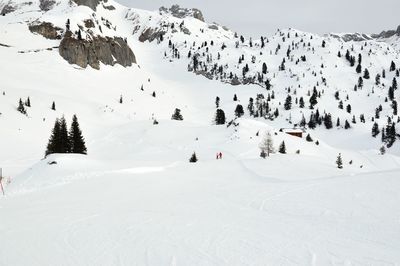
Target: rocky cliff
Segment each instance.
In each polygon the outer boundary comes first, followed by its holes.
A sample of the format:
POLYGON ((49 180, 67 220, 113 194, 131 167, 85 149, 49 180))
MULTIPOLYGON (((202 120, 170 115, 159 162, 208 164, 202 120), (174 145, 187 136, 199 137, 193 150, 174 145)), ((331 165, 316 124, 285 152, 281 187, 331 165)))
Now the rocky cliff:
POLYGON ((130 66, 137 62, 134 54, 125 40, 119 37, 102 37, 98 36, 94 37, 90 40, 76 39, 71 32, 67 32, 61 42, 59 48, 59 52, 62 57, 71 64, 75 64, 85 69, 88 65, 95 69, 100 69, 100 62, 106 65, 112 65, 119 64, 125 67, 130 66))
POLYGON ((29 29, 32 33, 36 33, 39 34, 48 39, 56 40, 57 39, 62 39, 63 29, 56 27, 51 23, 45 22, 38 22, 30 25, 29 24, 29 29))

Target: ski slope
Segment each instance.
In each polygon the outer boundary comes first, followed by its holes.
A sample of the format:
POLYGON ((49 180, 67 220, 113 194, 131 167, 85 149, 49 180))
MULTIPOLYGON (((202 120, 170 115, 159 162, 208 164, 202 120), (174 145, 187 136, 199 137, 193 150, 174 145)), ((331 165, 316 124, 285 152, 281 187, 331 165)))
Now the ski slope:
MULTIPOLYGON (((342 96, 348 94, 356 114, 366 113, 367 124, 357 123, 351 130, 319 128, 307 131, 315 141, 311 142, 279 132, 279 128, 292 127, 288 122, 289 115, 295 121, 311 110, 294 107, 290 112, 284 111, 282 105, 287 93, 286 88, 300 85, 307 89, 321 77, 296 80, 288 72, 278 73, 276 68, 283 57, 266 54, 262 57, 268 60, 276 94, 273 104, 282 114, 274 121, 252 117, 247 114, 236 120, 237 126, 214 126, 215 98, 219 96, 228 121, 235 119, 234 110, 238 102, 246 108, 249 98, 267 91, 259 85, 235 86, 188 72, 188 61, 183 55, 189 47, 182 46, 182 59, 177 60, 164 53, 168 50, 167 40, 161 44, 138 41, 138 33, 132 34, 137 26, 142 30, 167 22, 180 23, 180 19, 156 12, 125 8, 110 0, 107 4, 115 6, 115 10, 97 8, 96 17, 106 17, 118 30, 105 29, 98 35, 126 37, 139 63, 129 68, 102 65, 99 71, 70 65, 59 56, 57 48, 59 41, 49 40, 30 32, 26 23, 38 19, 63 27, 67 18, 77 22, 93 16, 93 10, 61 1, 49 12, 38 11, 38 1, 0 19, 0 43, 10 46, 0 46, 0 165, 6 178, 5 197, 0 197, 0 265, 400 265, 400 146, 398 142, 384 155, 379 155, 380 139, 371 137, 372 122, 368 119, 378 104, 384 104, 383 116, 379 121, 383 123, 391 111, 383 100, 386 95, 386 87, 378 87, 373 97, 368 96, 374 80, 366 82, 369 87, 362 91, 352 92, 356 76, 335 56, 341 44, 339 40, 328 40, 329 51, 318 49, 311 53, 307 67, 289 66, 294 73, 312 72, 324 62, 329 79, 336 85, 326 87, 326 96, 317 104, 319 108, 350 119, 351 115, 339 110, 332 94, 339 88, 342 96), (77 114, 88 149, 88 156, 57 154, 43 158, 47 142, 56 118, 64 115, 69 124, 73 114, 77 114), (271 132, 276 150, 283 140, 287 145, 287 154, 276 153, 264 160, 260 158, 259 144, 266 132, 271 132), (25 100, 29 95, 32 105, 25 116, 16 111, 19 98, 25 100), (172 121, 171 116, 175 108, 182 109, 183 121, 172 121), (335 161, 341 152, 345 168, 338 170, 335 161), (194 151, 200 161, 194 165, 187 162, 194 151), (214 159, 217 152, 223 152, 223 160, 214 159), (57 110, 50 110, 54 100, 57 110), (239 102, 232 101, 235 93, 239 102), (159 125, 152 125, 155 118, 159 125)), ((185 17, 185 25, 193 34, 189 37, 180 32, 164 36, 181 45, 187 38, 199 42, 213 38, 234 47, 233 31, 207 29, 209 24, 185 17)), ((370 43, 377 53, 367 61, 372 75, 398 57, 395 50, 387 43, 370 43)), ((240 52, 228 48, 221 60, 232 68, 243 51, 248 59, 258 48, 241 47, 240 52)), ((322 36, 299 32, 304 38, 314 36, 313 46, 321 43, 322 36)), ((268 49, 276 46, 281 37, 278 33, 269 40, 268 49)), ((385 83, 393 79, 394 73, 388 73, 385 83)), ((299 95, 306 95, 306 90, 299 90, 299 95)))

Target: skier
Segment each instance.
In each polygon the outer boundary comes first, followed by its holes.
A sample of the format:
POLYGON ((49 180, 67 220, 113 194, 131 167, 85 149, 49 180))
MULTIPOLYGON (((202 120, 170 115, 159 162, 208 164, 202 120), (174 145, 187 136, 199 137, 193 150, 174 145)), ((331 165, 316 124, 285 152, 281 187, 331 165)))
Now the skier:
POLYGON ((220 152, 219 155, 219 159, 222 159, 222 152, 220 152))

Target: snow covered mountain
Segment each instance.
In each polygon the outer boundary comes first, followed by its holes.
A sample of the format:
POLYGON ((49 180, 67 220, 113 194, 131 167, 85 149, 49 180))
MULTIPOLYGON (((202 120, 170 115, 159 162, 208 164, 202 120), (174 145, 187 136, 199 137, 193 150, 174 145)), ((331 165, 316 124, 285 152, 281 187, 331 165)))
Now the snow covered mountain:
POLYGON ((271 35, 252 39, 216 23, 209 23, 199 9, 175 6, 149 11, 125 7, 112 0, 0 0, 0 165, 3 169, 6 196, 0 199, 0 265, 316 265, 394 265, 400 262, 398 247, 400 243, 398 220, 400 213, 400 152, 397 105, 400 59, 399 30, 384 32, 378 35, 358 34, 330 34, 322 36, 293 29, 282 29, 271 35), (89 155, 61 154, 44 155, 55 120, 64 116, 69 123, 74 114, 78 116, 89 155), (267 159, 260 158, 260 146, 267 132, 271 133, 275 152, 267 159), (180 110, 183 121, 170 119, 176 109, 180 110), (195 152, 200 161, 189 165, 189 158, 195 152), (336 163, 339 153, 344 167, 339 169, 336 163), (18 111, 20 99, 27 113, 18 111), (220 151, 223 160, 214 159, 220 151), (227 118, 221 124, 221 113, 227 118))

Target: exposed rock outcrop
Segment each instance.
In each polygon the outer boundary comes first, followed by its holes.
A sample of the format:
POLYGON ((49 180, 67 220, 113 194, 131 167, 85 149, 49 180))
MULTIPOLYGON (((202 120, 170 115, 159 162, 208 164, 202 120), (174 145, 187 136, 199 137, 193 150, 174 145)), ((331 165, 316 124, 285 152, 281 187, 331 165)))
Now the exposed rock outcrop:
POLYGON ((379 34, 375 34, 371 36, 374 38, 389 38, 395 36, 395 35, 400 36, 400 25, 399 27, 398 25, 397 30, 394 30, 384 31, 379 34))
POLYGON ((130 66, 137 62, 134 54, 124 39, 117 37, 112 38, 96 36, 91 40, 79 40, 74 37, 71 32, 67 32, 60 44, 59 48, 59 52, 62 57, 71 64, 76 64, 85 69, 89 65, 95 69, 100 69, 100 62, 106 65, 112 65, 119 64, 125 67, 130 66))
POLYGON ((51 0, 40 0, 40 3, 39 8, 43 11, 48 11, 52 9, 56 2, 57 1, 51 0))
POLYGON ((36 33, 39 34, 48 39, 56 40, 62 38, 63 30, 62 28, 56 27, 51 23, 45 22, 40 22, 42 23, 37 23, 29 25, 29 29, 32 33, 36 33))
POLYGON ((139 37, 139 41, 142 42, 148 41, 151 42, 157 39, 159 40, 166 32, 166 31, 156 28, 155 29, 151 28, 147 28, 147 29, 143 31, 141 35, 139 37))
POLYGON ((71 0, 74 2, 78 5, 81 5, 86 6, 90 8, 95 11, 96 11, 97 7, 100 3, 101 2, 103 1, 101 0, 71 0))
POLYGON ((205 21, 202 12, 198 9, 194 8, 190 9, 186 8, 182 8, 178 5, 174 5, 170 8, 162 7, 158 10, 162 13, 168 13, 175 17, 183 19, 184 18, 189 17, 193 17, 203 22, 205 21))
POLYGON ((370 40, 372 39, 371 36, 370 36, 366 34, 355 33, 353 34, 330 34, 330 36, 344 41, 346 42, 353 41, 357 42, 362 41, 370 40))
POLYGON ((2 9, 0 13, 0 15, 4 15, 3 16, 10 13, 14 12, 16 10, 16 6, 12 5, 14 4, 8 3, 10 4, 6 4, 2 9))

